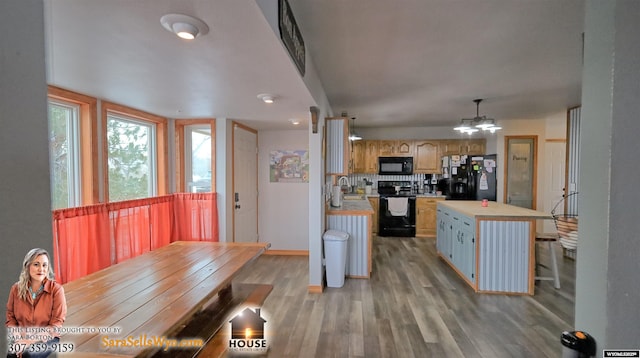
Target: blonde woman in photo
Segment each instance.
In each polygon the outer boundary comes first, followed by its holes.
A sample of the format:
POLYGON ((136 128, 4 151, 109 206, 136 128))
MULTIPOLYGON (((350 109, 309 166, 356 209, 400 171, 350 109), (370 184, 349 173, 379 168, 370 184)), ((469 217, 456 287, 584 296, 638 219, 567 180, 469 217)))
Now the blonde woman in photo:
POLYGON ((65 320, 67 309, 63 286, 54 281, 54 274, 50 262, 50 257, 46 249, 34 248, 25 255, 19 279, 11 288, 6 308, 6 324, 9 340, 7 357, 47 357, 52 351, 51 346, 59 342, 59 329, 65 320))

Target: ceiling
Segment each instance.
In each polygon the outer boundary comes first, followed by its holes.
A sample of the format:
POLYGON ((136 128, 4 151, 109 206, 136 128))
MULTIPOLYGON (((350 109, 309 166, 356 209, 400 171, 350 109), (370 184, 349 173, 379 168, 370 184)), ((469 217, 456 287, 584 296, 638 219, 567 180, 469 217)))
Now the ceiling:
MULTIPOLYGON (((483 98, 479 113, 499 120, 543 118, 580 103, 582 43, 584 0, 398 0, 289 0, 304 39, 309 62, 314 64, 335 115, 347 111, 363 127, 449 126, 476 115, 475 98, 483 98)), ((289 118, 297 118, 306 123, 309 107, 316 104, 280 41, 255 0, 44 0, 48 83, 170 118, 232 118, 260 130, 293 128, 289 118), (160 17, 168 13, 182 13, 197 17, 209 25, 209 33, 190 42, 178 38, 161 27, 160 17), (256 97, 261 93, 275 94, 277 103, 266 105, 256 97)), ((277 0, 257 0, 262 7, 277 4, 277 0)))

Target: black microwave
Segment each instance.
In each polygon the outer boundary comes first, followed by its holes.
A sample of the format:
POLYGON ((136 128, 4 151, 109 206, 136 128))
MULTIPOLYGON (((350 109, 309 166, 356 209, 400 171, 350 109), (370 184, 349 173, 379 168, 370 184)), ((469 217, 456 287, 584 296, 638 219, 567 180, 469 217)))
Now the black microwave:
POLYGON ((413 174, 413 157, 378 157, 378 167, 379 171, 378 174, 383 175, 409 175, 413 174))

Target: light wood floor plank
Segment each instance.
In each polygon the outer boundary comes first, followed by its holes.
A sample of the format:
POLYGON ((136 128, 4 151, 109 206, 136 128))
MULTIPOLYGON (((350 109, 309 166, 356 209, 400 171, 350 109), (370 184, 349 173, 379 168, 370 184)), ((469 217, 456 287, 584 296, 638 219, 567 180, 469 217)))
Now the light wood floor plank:
MULTIPOLYGON (((272 284, 274 288, 261 309, 270 316, 266 326, 271 333, 269 357, 514 357, 559 357, 562 353, 559 337, 563 330, 572 330, 574 311, 575 277, 575 261, 562 257, 560 248, 556 249, 559 266, 562 289, 555 290, 551 281, 536 282, 536 296, 514 296, 477 294, 445 263, 437 257, 434 239, 375 237, 373 245, 373 271, 370 279, 346 279, 343 288, 328 288, 321 294, 308 294, 308 258, 293 256, 261 256, 249 270, 238 275, 237 282, 272 284)), ((547 247, 540 246, 541 260, 549 260, 547 247)))

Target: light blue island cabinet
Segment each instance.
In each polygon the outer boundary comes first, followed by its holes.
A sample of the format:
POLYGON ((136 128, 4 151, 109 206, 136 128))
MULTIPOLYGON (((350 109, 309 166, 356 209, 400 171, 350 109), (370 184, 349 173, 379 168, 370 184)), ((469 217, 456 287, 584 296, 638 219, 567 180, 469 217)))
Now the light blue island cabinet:
POLYGON ((437 253, 478 293, 525 294, 534 295, 535 261, 534 252, 536 219, 550 219, 549 214, 491 201, 487 207, 482 207, 480 201, 442 201, 437 204, 437 253))

